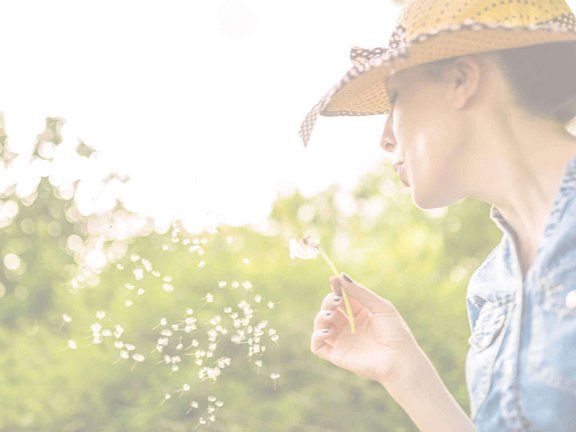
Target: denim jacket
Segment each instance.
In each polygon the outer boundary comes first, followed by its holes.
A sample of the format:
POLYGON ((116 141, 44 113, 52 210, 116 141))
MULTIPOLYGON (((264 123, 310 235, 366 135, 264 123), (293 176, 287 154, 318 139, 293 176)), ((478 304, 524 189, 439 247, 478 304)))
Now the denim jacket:
POLYGON ((537 257, 523 278, 516 252, 515 234, 497 210, 493 207, 491 217, 504 233, 501 242, 474 274, 468 286, 467 303, 471 329, 470 346, 466 363, 466 376, 470 395, 472 418, 479 432, 530 431, 563 432, 576 431, 576 157, 569 162, 546 227, 537 257))

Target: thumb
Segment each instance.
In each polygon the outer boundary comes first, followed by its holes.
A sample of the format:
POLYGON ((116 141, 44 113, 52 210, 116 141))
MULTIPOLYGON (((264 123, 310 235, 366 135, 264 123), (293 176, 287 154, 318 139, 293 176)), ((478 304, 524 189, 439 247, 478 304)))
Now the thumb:
POLYGON ((345 273, 341 273, 337 279, 340 283, 340 289, 345 290, 347 295, 351 297, 361 304, 373 313, 386 313, 395 312, 395 309, 391 302, 383 298, 364 286, 355 282, 345 273))

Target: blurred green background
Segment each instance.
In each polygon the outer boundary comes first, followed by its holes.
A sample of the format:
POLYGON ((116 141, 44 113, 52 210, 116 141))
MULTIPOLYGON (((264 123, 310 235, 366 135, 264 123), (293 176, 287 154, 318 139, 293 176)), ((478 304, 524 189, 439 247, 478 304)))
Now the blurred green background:
MULTIPOLYGON (((313 319, 328 289, 330 270, 321 260, 292 261, 288 254, 289 239, 315 235, 340 269, 395 303, 461 405, 468 407, 463 368, 469 333, 465 308, 465 291, 468 277, 498 241, 498 233, 489 220, 487 206, 473 201, 461 202, 448 210, 424 212, 414 207, 406 190, 397 182, 388 166, 365 175, 354 192, 333 188, 309 199, 297 194, 279 197, 267 222, 258 226, 220 227, 200 234, 186 233, 176 224, 160 233, 151 221, 129 212, 117 201, 102 212, 82 215, 76 200, 84 182, 82 178, 62 185, 57 175, 59 152, 61 119, 49 119, 31 155, 12 155, 2 129, 0 140, 5 175, 14 164, 29 164, 32 188, 18 186, 23 180, 4 175, 0 203, 0 431, 323 431, 416 431, 410 420, 378 384, 356 377, 312 356, 308 348, 313 319)), ((99 193, 106 193, 127 180, 108 173, 102 176, 99 193)), ((95 155, 82 144, 69 156, 88 163, 95 155)))

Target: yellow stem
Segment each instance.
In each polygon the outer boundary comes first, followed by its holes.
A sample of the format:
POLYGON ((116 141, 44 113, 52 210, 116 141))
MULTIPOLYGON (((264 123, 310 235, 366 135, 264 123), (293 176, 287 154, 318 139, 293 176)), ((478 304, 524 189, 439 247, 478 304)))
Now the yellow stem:
MULTIPOLYGON (((356 326, 351 306, 348 297, 344 288, 341 288, 342 296, 344 303, 346 311, 346 315, 348 319, 351 333, 354 334, 356 330, 356 326)), ((318 248, 319 252, 331 269, 335 276, 339 276, 340 274, 332 261, 324 251, 319 247, 318 248)))

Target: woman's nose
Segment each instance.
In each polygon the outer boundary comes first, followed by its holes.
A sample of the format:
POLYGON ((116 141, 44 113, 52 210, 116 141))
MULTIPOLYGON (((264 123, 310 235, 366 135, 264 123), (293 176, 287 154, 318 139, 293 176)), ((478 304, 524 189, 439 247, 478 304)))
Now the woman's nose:
POLYGON ((393 121, 393 112, 391 111, 388 115, 385 125, 383 133, 381 139, 380 145, 384 151, 392 153, 396 150, 396 142, 392 127, 393 121))

